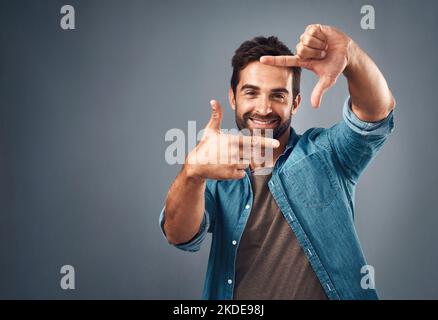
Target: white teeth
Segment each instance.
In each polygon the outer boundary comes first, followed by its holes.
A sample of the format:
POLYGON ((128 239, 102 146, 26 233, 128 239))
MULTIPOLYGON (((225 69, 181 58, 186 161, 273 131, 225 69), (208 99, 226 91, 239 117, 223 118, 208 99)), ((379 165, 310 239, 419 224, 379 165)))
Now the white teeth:
POLYGON ((254 119, 252 119, 254 123, 263 125, 270 124, 275 122, 275 120, 263 121, 258 120, 254 119))

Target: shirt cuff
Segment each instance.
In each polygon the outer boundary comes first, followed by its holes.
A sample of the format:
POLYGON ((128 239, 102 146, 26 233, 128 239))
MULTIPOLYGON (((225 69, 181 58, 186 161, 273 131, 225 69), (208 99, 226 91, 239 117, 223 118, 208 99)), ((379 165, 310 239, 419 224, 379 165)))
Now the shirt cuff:
MULTIPOLYGON (((175 245, 174 246, 179 249, 186 251, 195 252, 199 250, 202 242, 206 236, 210 223, 209 215, 205 211, 203 218, 199 231, 190 241, 183 243, 175 245)), ((159 217, 159 224, 162 234, 166 240, 170 243, 167 239, 164 229, 165 215, 165 207, 163 207, 159 217)))
POLYGON ((346 123, 350 129, 359 134, 364 136, 371 135, 376 135, 385 136, 393 132, 394 128, 394 110, 391 111, 386 118, 381 120, 377 122, 366 122, 359 119, 354 113, 351 108, 351 97, 348 97, 345 102, 343 108, 343 118, 346 123))

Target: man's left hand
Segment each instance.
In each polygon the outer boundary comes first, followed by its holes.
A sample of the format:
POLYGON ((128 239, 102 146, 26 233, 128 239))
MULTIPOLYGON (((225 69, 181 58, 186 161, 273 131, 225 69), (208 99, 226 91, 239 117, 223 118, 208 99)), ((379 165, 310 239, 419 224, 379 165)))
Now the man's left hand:
POLYGON ((352 39, 342 32, 330 26, 317 24, 313 24, 306 27, 304 33, 300 36, 300 40, 296 47, 296 55, 292 56, 264 56, 260 58, 260 62, 265 64, 286 67, 302 67, 312 71, 320 78, 313 90, 311 97, 311 103, 315 108, 320 106, 322 97, 327 90, 333 86, 341 73, 345 70, 351 59, 350 48, 353 42, 352 39))

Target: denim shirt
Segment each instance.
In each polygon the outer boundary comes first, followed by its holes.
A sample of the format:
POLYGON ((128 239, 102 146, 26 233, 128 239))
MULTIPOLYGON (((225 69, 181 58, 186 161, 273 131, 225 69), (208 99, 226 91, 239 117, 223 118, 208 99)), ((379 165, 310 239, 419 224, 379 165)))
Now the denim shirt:
MULTIPOLYGON (((351 100, 348 96, 343 106, 343 120, 329 128, 311 128, 299 136, 292 128, 289 141, 283 153, 276 162, 268 186, 282 213, 298 240, 329 299, 379 299, 375 289, 361 287, 361 280, 364 275, 360 269, 367 264, 354 225, 354 204, 355 188, 359 177, 381 147, 389 134, 393 131, 393 111, 383 120, 371 123, 362 121, 351 111, 351 100)), ((207 180, 205 192, 205 213, 198 233, 189 242, 176 245, 179 249, 194 252, 198 251, 207 233, 212 233, 212 241, 202 299, 233 299, 236 257, 240 241, 253 204, 253 194, 249 177, 250 172, 247 168, 245 178, 238 180, 207 180)), ((159 223, 164 236, 165 207, 159 216, 159 223)))

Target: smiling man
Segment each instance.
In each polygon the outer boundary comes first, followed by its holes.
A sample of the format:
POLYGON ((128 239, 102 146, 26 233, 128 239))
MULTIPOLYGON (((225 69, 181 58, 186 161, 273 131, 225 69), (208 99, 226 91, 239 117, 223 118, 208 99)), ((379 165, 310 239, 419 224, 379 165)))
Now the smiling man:
POLYGON ((233 72, 229 94, 229 102, 234 111, 238 128, 250 130, 251 136, 237 137, 220 132, 222 109, 216 100, 211 102, 212 114, 202 139, 186 158, 186 162, 169 190, 160 218, 161 229, 169 242, 182 250, 198 251, 208 231, 212 233, 212 244, 203 295, 204 299, 374 299, 378 297, 375 288, 361 286, 361 269, 366 263, 354 225, 354 193, 359 177, 381 147, 393 128, 393 110, 395 101, 382 74, 376 65, 352 39, 333 27, 316 24, 307 27, 300 38, 295 55, 275 37, 258 37, 243 43, 236 51, 232 60, 233 72), (341 121, 330 128, 312 128, 300 135, 291 126, 291 119, 300 106, 300 81, 301 67, 313 72, 320 78, 311 95, 312 106, 319 107, 324 92, 332 86, 342 73, 348 81, 349 96, 343 105, 341 121), (255 162, 241 150, 247 145, 272 151, 272 161, 255 162), (206 162, 204 158, 209 152, 214 154, 225 149, 229 150, 232 162, 206 162))

